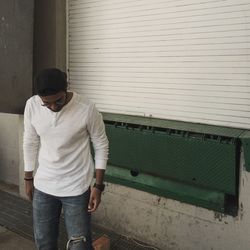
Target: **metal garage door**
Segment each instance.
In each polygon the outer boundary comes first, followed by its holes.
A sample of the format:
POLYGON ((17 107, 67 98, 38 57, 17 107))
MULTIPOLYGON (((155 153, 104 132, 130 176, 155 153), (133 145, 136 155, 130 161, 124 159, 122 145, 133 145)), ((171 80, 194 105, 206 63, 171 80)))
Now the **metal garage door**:
POLYGON ((69 79, 73 90, 85 94, 96 103, 99 109, 104 112, 135 115, 226 126, 245 128, 250 128, 250 56, 250 0, 240 0, 111 0, 68 0, 68 61, 69 79))

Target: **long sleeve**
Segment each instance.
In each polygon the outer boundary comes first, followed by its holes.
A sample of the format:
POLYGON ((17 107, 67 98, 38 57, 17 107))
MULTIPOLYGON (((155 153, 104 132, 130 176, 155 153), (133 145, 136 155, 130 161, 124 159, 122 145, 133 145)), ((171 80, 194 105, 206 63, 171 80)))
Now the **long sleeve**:
POLYGON ((40 139, 35 129, 31 123, 30 116, 31 118, 31 112, 29 102, 28 100, 26 103, 24 114, 24 129, 23 144, 24 164, 24 170, 27 171, 33 171, 35 167, 37 159, 37 156, 39 148, 40 143, 40 139))
POLYGON ((103 121, 102 116, 98 111, 93 104, 90 108, 89 113, 87 127, 93 146, 95 153, 95 168, 98 169, 106 169, 107 160, 108 160, 109 143, 106 135, 104 122, 103 121))

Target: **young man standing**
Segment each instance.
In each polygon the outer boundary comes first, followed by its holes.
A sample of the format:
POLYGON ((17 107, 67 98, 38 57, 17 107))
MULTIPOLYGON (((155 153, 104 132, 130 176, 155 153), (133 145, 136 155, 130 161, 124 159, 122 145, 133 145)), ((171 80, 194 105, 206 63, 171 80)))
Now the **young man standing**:
POLYGON ((105 127, 101 115, 96 109, 92 102, 74 92, 68 92, 66 74, 58 69, 52 68, 43 70, 36 79, 37 95, 30 98, 26 104, 24 116, 24 139, 23 143, 25 172, 25 183, 26 193, 28 197, 33 203, 33 221, 35 242, 38 250, 57 250, 57 245, 59 220, 62 208, 64 213, 65 223, 69 240, 68 245, 69 249, 74 250, 93 249, 91 242, 90 215, 96 210, 101 200, 101 194, 104 188, 103 180, 108 156, 108 141, 105 132, 105 127), (93 162, 90 150, 90 139, 92 142, 95 155, 95 163, 93 162), (33 181, 33 173, 37 160, 38 157, 38 168, 33 181), (96 181, 94 185, 91 189, 90 187, 93 177, 95 169, 96 181))

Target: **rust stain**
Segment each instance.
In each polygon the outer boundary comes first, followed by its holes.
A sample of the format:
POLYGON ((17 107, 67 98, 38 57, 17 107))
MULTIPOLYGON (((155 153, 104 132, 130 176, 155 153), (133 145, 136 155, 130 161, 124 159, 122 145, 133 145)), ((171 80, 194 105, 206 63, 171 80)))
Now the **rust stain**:
POLYGON ((159 206, 161 199, 161 198, 162 197, 158 197, 157 201, 159 206))
POLYGON ((216 212, 214 212, 214 218, 220 221, 222 221, 224 217, 225 218, 228 216, 222 213, 216 212))
POLYGON ((243 220, 244 211, 242 201, 240 204, 240 214, 239 212, 240 216, 240 220, 243 220))

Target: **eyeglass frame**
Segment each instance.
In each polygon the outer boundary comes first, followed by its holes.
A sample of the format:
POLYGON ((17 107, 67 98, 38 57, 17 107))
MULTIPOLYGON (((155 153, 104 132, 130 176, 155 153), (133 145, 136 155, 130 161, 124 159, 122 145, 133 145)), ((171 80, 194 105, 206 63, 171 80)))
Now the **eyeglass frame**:
POLYGON ((60 101, 63 97, 63 96, 59 98, 59 99, 53 102, 48 104, 42 103, 41 106, 48 108, 52 105, 50 104, 54 104, 52 103, 57 104, 55 105, 60 107, 64 106, 66 104, 68 95, 67 96, 67 91, 63 92, 65 93, 64 98, 65 98, 64 101, 60 101))

